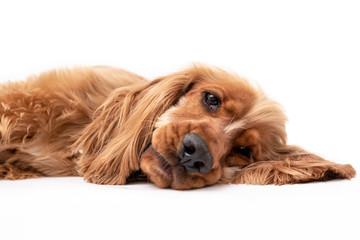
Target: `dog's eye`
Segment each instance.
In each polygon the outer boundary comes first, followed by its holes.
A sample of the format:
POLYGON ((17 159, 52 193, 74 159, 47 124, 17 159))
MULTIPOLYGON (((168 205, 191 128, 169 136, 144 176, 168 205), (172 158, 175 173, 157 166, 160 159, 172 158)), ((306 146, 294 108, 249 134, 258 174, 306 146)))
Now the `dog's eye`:
POLYGON ((210 111, 214 111, 216 110, 220 107, 221 103, 219 99, 214 94, 207 92, 206 91, 203 95, 203 100, 206 105, 209 109, 210 111))
POLYGON ((234 148, 234 149, 236 153, 244 156, 248 158, 252 157, 251 156, 251 149, 248 147, 236 147, 238 148, 234 148))

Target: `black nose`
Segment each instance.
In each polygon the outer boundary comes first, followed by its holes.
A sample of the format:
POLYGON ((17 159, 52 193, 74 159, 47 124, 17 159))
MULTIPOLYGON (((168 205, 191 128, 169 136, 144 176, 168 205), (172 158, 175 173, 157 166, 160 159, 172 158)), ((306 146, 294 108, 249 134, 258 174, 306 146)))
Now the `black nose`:
POLYGON ((180 158, 180 165, 184 166, 189 172, 199 172, 203 174, 209 173, 213 165, 213 159, 211 154, 204 140, 198 135, 194 133, 190 133, 185 136, 183 140, 178 154, 180 158))

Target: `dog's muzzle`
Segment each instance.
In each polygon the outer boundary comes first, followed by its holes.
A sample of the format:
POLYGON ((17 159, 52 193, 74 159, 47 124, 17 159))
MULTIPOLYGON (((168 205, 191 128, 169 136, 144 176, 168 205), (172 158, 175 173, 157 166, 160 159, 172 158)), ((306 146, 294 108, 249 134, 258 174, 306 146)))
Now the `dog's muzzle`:
POLYGON ((180 163, 187 171, 192 172, 198 172, 202 174, 208 174, 212 168, 213 164, 213 158, 210 151, 207 146, 205 141, 198 135, 194 133, 190 133, 185 136, 182 142, 178 155, 180 159, 180 163))

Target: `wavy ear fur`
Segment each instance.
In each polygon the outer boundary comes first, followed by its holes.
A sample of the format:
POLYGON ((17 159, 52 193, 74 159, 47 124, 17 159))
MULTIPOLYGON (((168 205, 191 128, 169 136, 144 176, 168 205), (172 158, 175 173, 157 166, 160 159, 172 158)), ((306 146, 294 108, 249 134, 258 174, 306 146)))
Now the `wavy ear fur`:
POLYGON ((178 100, 191 86, 195 80, 195 78, 190 71, 184 71, 160 78, 153 81, 135 86, 118 88, 109 97, 97 110, 94 115, 92 123, 89 124, 75 144, 76 149, 83 154, 78 163, 78 171, 87 181, 99 184, 125 184, 128 177, 133 171, 139 170, 139 157, 151 140, 154 125, 158 117, 170 107, 175 104, 178 100))
POLYGON ((237 172, 232 174, 235 177, 229 182, 240 184, 238 183, 257 184, 263 185, 272 184, 278 185, 318 181, 324 181, 334 179, 350 179, 354 177, 356 173, 353 167, 349 164, 344 165, 331 162, 324 159, 314 154, 309 153, 295 146, 286 146, 281 153, 278 154, 278 158, 273 160, 256 162, 240 170, 232 169, 234 170, 229 169, 226 171, 235 171, 237 172))

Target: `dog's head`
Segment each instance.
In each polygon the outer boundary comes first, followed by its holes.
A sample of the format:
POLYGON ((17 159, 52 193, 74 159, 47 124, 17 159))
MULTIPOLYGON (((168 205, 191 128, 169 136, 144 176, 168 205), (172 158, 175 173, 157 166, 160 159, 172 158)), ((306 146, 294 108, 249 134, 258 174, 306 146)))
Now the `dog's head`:
MULTIPOLYGON (((266 97, 262 91, 237 75, 215 68, 204 66, 196 66, 183 72, 168 76, 158 80, 159 81, 174 83, 180 81, 184 82, 184 91, 174 105, 161 114, 156 121, 151 140, 151 145, 141 156, 141 168, 156 185, 162 187, 170 187, 176 189, 184 189, 197 188, 214 184, 225 179, 231 179, 236 171, 232 169, 241 168, 258 161, 269 159, 276 155, 286 143, 285 123, 286 119, 280 106, 275 102, 266 97)), ((163 94, 171 93, 174 89, 162 89, 163 94)))

